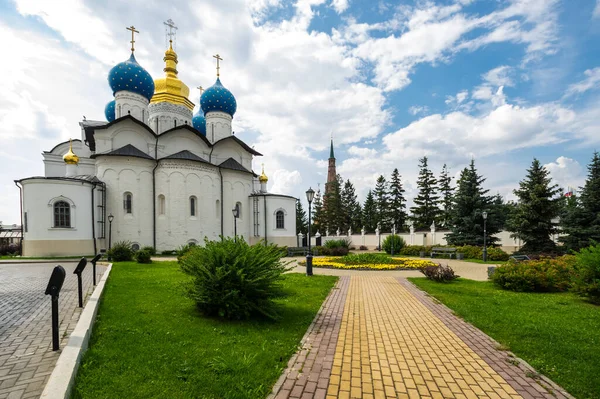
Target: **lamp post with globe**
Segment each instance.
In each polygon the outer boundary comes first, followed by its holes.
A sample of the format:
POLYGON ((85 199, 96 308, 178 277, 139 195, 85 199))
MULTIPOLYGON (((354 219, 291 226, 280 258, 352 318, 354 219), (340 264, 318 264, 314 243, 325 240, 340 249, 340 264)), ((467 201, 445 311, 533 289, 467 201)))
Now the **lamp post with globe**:
POLYGON ((311 204, 314 198, 315 193, 313 189, 309 188, 306 192, 306 196, 308 203, 308 234, 307 232, 308 251, 306 257, 306 272, 307 276, 313 276, 312 265, 311 241, 310 230, 311 232, 311 204))

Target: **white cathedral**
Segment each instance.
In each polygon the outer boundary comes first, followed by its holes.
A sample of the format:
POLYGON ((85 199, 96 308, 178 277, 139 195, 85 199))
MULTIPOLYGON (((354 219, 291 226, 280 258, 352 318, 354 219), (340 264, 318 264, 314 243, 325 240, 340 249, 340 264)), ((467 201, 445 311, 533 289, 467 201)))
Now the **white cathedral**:
POLYGON ((194 105, 189 98, 189 89, 178 77, 176 53, 170 45, 164 56, 165 77, 154 80, 134 57, 132 28, 132 46, 130 59, 113 66, 107 78, 115 98, 104 108, 107 122, 84 120, 80 122, 81 139, 63 142, 43 154, 46 176, 25 178, 15 181, 21 192, 22 242, 22 256, 53 256, 94 254, 109 246, 109 233, 112 244, 124 240, 132 242, 134 247, 153 246, 158 251, 173 250, 184 244, 192 243, 202 245, 205 237, 215 241, 221 236, 238 236, 253 244, 263 240, 268 243, 296 246, 295 197, 267 192, 267 177, 264 172, 259 176, 252 171, 252 157, 262 155, 232 134, 232 124, 237 105, 234 95, 219 80, 219 58, 217 54, 217 79, 214 85, 201 93, 199 111, 193 116, 194 105))

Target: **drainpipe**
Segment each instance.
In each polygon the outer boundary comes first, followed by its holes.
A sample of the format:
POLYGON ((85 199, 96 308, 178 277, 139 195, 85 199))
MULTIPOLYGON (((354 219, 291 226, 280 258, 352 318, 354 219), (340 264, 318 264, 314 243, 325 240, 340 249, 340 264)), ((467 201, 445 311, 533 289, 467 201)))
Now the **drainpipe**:
POLYGON ((221 240, 223 240, 224 236, 224 202, 223 195, 224 191, 223 186, 223 177, 221 168, 219 167, 220 182, 220 186, 221 212, 221 240))
POLYGON ((20 254, 22 257, 23 253, 23 241, 24 235, 23 214, 23 195, 22 188, 23 187, 19 186, 18 181, 15 181, 15 185, 19 188, 20 194, 20 210, 21 228, 20 249, 20 254))
POLYGON ((264 205, 264 215, 265 233, 264 239, 265 241, 265 245, 266 247, 268 243, 267 238, 267 208, 266 195, 263 195, 264 205))
POLYGON ((91 196, 91 204, 92 210, 91 214, 92 224, 92 236, 94 248, 94 255, 98 254, 97 253, 97 246, 95 234, 95 208, 94 195, 94 191, 96 187, 96 183, 92 183, 91 196))
MULTIPOLYGON (((153 247, 156 252, 156 183, 155 174, 158 167, 159 163, 157 156, 157 152, 159 136, 157 132, 155 146, 155 167, 153 168, 152 179, 153 206, 153 247)), ((157 124, 158 126, 158 119, 157 124)))

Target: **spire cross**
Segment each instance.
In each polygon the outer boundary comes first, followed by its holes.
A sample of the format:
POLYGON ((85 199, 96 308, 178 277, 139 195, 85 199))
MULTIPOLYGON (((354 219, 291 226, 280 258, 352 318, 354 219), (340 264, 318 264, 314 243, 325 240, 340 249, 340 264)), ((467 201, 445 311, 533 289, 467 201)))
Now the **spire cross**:
POLYGON ((218 55, 220 54, 217 54, 213 56, 217 61, 217 77, 221 76, 220 75, 219 70, 220 70, 220 66, 219 61, 220 61, 224 60, 218 55))
POLYGON ((199 89, 200 93, 200 97, 201 96, 204 90, 202 86, 198 86, 197 89, 199 89))
POLYGON ((172 43, 173 41, 173 39, 176 35, 177 28, 172 20, 173 19, 169 19, 165 22, 162 23, 167 27, 168 27, 169 31, 166 35, 169 39, 169 42, 172 43))
POLYGON ((135 36, 134 38, 135 33, 139 33, 139 31, 135 29, 136 28, 132 25, 131 27, 126 27, 127 30, 131 31, 132 39, 130 42, 131 44, 131 50, 133 54, 134 50, 135 36))

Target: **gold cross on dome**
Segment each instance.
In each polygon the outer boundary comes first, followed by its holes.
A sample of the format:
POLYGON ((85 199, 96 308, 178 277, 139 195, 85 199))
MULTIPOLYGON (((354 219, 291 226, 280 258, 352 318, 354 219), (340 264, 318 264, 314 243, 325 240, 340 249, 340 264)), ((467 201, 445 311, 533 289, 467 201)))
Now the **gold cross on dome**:
POLYGON ((136 28, 132 25, 131 27, 126 27, 127 30, 131 31, 132 39, 130 42, 131 44, 131 48, 132 54, 134 51, 134 45, 135 41, 134 38, 135 33, 139 33, 139 31, 135 29, 136 28))
POLYGON ((202 86, 198 86, 197 89, 199 89, 200 93, 200 97, 201 96, 204 90, 202 86))
POLYGON ((217 54, 212 57, 217 59, 217 77, 221 76, 220 75, 219 70, 220 70, 220 66, 219 61, 220 61, 224 60, 219 56, 221 55, 217 54))

